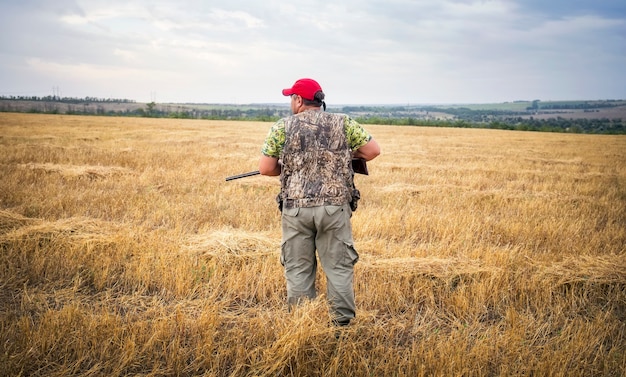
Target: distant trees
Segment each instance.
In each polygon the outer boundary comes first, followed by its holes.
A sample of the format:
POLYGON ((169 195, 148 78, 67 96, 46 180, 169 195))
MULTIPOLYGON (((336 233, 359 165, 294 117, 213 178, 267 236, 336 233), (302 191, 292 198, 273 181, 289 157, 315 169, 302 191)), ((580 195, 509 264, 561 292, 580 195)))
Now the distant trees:
POLYGON ((622 119, 610 119, 606 118, 592 119, 570 119, 559 117, 544 119, 526 119, 519 117, 512 117, 497 119, 487 122, 469 120, 465 119, 445 120, 418 119, 408 118, 389 118, 370 116, 368 117, 357 117, 356 120, 363 124, 373 124, 407 126, 449 127, 462 128, 480 128, 510 130, 548 132, 582 133, 597 134, 626 134, 626 121, 622 119))
MULTIPOLYGON (((539 119, 528 116, 546 108, 555 109, 575 109, 594 112, 603 107, 626 106, 626 101, 596 101, 542 102, 534 100, 527 110, 511 110, 525 107, 500 107, 489 109, 471 109, 467 107, 421 106, 347 106, 328 110, 348 114, 361 123, 386 125, 499 129, 508 130, 554 132, 613 134, 626 134, 626 121, 622 119, 597 118, 593 119, 577 119, 563 118, 556 113, 552 118, 539 119)), ((134 100, 120 99, 99 99, 94 97, 76 98, 61 98, 57 96, 36 97, 28 96, 2 96, 0 100, 0 111, 62 114, 149 117, 166 118, 218 120, 249 120, 270 122, 291 114, 287 105, 227 105, 195 104, 159 105, 153 101, 146 104, 136 104, 134 100)))
POLYGON ((45 97, 35 96, 0 96, 0 100, 30 101, 51 102, 69 103, 73 104, 94 103, 136 103, 136 101, 128 99, 105 98, 89 97, 80 98, 70 97, 61 97, 54 95, 43 96, 45 97))

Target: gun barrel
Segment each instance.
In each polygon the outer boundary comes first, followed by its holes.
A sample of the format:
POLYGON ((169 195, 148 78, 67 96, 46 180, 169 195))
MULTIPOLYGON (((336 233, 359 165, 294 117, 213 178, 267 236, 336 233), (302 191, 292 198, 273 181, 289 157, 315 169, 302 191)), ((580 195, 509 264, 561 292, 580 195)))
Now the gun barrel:
POLYGON ((261 173, 257 170, 258 171, 253 171, 237 175, 228 177, 224 180, 229 181, 242 178, 251 176, 258 175, 261 173))
MULTIPOLYGON (((352 167, 354 172, 359 174, 368 175, 368 170, 367 165, 365 160, 361 158, 352 158, 352 167)), ((257 169, 257 171, 253 171, 237 175, 227 177, 225 180, 228 181, 261 174, 257 169)))

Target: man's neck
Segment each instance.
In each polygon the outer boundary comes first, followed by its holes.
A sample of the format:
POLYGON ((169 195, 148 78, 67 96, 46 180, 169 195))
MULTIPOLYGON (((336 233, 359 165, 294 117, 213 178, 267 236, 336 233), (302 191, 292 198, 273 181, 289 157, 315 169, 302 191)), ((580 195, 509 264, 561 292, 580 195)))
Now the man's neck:
POLYGON ((299 109, 298 113, 301 113, 307 111, 320 111, 321 109, 321 107, 315 106, 303 106, 299 109))

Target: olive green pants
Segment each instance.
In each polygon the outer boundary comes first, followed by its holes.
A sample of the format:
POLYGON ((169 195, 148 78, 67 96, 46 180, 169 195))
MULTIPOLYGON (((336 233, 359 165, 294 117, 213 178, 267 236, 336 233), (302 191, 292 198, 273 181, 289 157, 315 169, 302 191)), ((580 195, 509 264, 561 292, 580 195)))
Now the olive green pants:
POLYGON ((323 206, 307 208, 284 208, 282 212, 282 229, 281 262, 285 269, 285 274, 287 285, 288 305, 295 305, 302 298, 312 299, 316 297, 315 281, 317 268, 316 251, 327 279, 327 297, 334 313, 333 320, 340 324, 348 324, 355 316, 355 304, 353 284, 354 270, 354 265, 358 260, 358 255, 353 245, 352 230, 350 220, 352 214, 351 207, 347 204, 342 206, 323 206))

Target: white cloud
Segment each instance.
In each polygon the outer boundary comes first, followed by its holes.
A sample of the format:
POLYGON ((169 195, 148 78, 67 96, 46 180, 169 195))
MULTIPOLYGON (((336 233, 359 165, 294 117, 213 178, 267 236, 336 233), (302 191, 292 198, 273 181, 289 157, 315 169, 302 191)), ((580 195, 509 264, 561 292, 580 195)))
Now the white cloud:
POLYGON ((342 103, 475 102, 537 98, 625 97, 626 18, 598 8, 601 4, 590 0, 577 11, 538 2, 531 7, 525 2, 505 0, 448 0, 440 2, 397 0, 341 0, 326 4, 308 2, 295 4, 274 0, 262 2, 235 0, 218 4, 198 0, 168 1, 126 0, 59 0, 53 4, 41 1, 0 5, 0 79, 5 91, 40 85, 44 87, 61 86, 65 94, 80 93, 96 96, 115 87, 120 96, 144 101, 155 90, 162 101, 228 102, 235 98, 241 102, 281 102, 280 89, 302 76, 317 77, 325 88, 329 101, 342 103), (29 63, 18 69, 20 61, 29 63), (33 27, 21 28, 26 22, 33 27))

